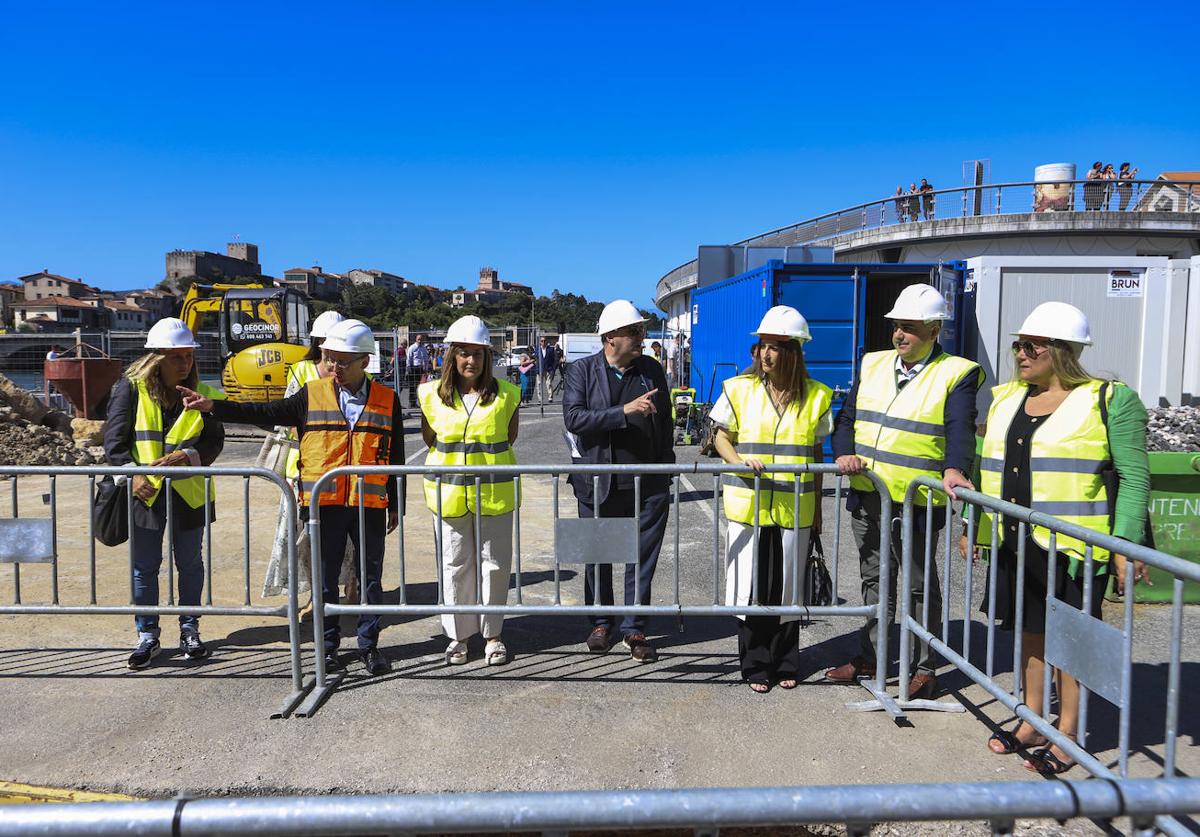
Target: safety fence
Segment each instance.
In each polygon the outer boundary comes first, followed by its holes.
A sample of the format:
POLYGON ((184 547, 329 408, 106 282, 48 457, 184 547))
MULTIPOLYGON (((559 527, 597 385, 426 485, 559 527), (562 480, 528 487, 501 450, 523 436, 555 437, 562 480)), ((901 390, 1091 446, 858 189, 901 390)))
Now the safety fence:
POLYGON ((772 787, 613 791, 187 799, 59 805, 11 806, 0 819, 0 837, 99 837, 136 834, 146 837, 245 835, 368 835, 520 832, 565 835, 572 831, 691 829, 697 834, 714 835, 722 828, 775 828, 842 823, 851 837, 867 837, 874 822, 917 823, 936 821, 987 821, 993 835, 1013 835, 1015 820, 1033 818, 1063 821, 1085 817, 1108 827, 1108 833, 1119 833, 1112 821, 1128 818, 1130 834, 1153 835, 1155 817, 1200 812, 1200 778, 1165 782, 1154 780, 772 787))
MULTIPOLYGON (((1166 690, 1161 696, 1144 689, 1138 694, 1144 711, 1147 703, 1159 697, 1164 703, 1165 730, 1162 778, 1175 780, 1181 686, 1185 581, 1200 581, 1200 566, 1169 554, 1089 529, 1037 511, 967 489, 955 490, 965 509, 964 591, 961 647, 951 647, 949 595, 955 562, 952 518, 947 520, 943 568, 942 624, 939 638, 928 626, 928 601, 919 620, 911 613, 911 598, 904 594, 899 601, 901 627, 899 701, 901 708, 948 709, 961 712, 961 705, 909 700, 910 648, 914 638, 925 641, 945 659, 1053 745, 1098 778, 1115 779, 1117 775, 1087 750, 1089 694, 1096 693, 1118 709, 1118 770, 1120 778, 1128 778, 1134 698, 1133 660, 1135 562, 1143 562, 1171 574, 1173 587, 1166 690), (1077 568, 1082 575, 1082 603, 1092 602, 1095 584, 1108 584, 1109 574, 1097 575, 1096 549, 1125 556, 1122 628, 1117 628, 1055 596, 1060 537, 1074 539, 1083 545, 1082 561, 1077 568), (1047 543, 1043 683, 1023 683, 1027 535, 1033 526, 1046 530, 1047 543), (1015 569, 1012 677, 1007 689, 997 674, 997 591, 1002 526, 1015 526, 1015 569), (974 555, 981 512, 990 514, 988 577, 989 590, 985 655, 982 669, 972 662, 971 643, 974 555), (1052 669, 1071 675, 1079 684, 1078 731, 1074 738, 1060 731, 1052 721, 1052 669), (1041 690, 1041 715, 1027 706, 1030 689, 1041 690)), ((903 505, 901 590, 912 589, 915 515, 925 513, 927 530, 932 526, 933 506, 919 507, 914 500, 922 487, 941 493, 941 482, 923 476, 910 483, 903 505)), ((934 570, 933 540, 925 541, 924 570, 926 581, 934 570)), ((1159 821, 1158 827, 1173 834, 1177 826, 1159 821)), ((1060 718, 1064 694, 1058 694, 1060 718)))
MULTIPOLYGON (((264 480, 278 488, 284 505, 287 530, 284 553, 289 579, 297 579, 296 534, 297 506, 292 488, 273 471, 259 468, 189 467, 37 466, 0 466, 0 478, 8 482, 10 517, 0 519, 0 564, 11 564, 12 604, 0 604, 0 615, 163 615, 283 617, 288 621, 292 691, 273 717, 286 717, 304 696, 296 584, 290 584, 285 605, 251 604, 251 481, 264 480), (157 476, 163 478, 161 490, 171 496, 174 481, 194 477, 203 478, 205 500, 215 497, 214 477, 241 478, 243 508, 240 604, 214 602, 213 522, 208 501, 204 503, 203 546, 203 601, 185 605, 176 600, 176 525, 172 502, 165 503, 166 515, 161 560, 166 566, 166 604, 150 605, 135 603, 135 545, 132 536, 125 541, 129 594, 127 603, 105 601, 98 588, 109 585, 111 566, 117 548, 97 546, 96 516, 97 488, 108 477, 123 491, 127 533, 134 531, 134 477, 157 476), (64 494, 66 514, 77 519, 85 510, 87 601, 68 603, 60 593, 60 558, 59 539, 64 523, 60 515, 60 494, 64 494), (49 595, 32 604, 23 590, 23 567, 27 576, 37 573, 38 588, 49 595), (40 500, 49 512, 22 516, 22 495, 28 502, 40 500), (33 481, 45 479, 45 494, 33 481), (41 564, 49 573, 33 569, 41 564)), ((73 578, 79 577, 79 568, 73 565, 67 568, 73 578)), ((78 532, 71 532, 72 542, 79 542, 78 532)))
MULTIPOLYGON (((312 548, 312 578, 319 579, 322 573, 320 494, 340 478, 356 481, 359 543, 366 543, 367 527, 363 499, 365 478, 374 474, 403 479, 411 476, 432 483, 438 506, 433 512, 437 602, 423 605, 406 600, 405 513, 398 517, 399 603, 368 603, 366 583, 361 584, 358 604, 327 603, 318 584, 313 585, 315 647, 322 648, 325 620, 346 615, 427 615, 586 616, 613 615, 675 616, 766 615, 806 618, 815 616, 863 618, 875 614, 882 625, 888 624, 890 562, 881 562, 879 603, 875 605, 836 604, 841 515, 835 516, 832 553, 833 605, 805 605, 801 585, 807 555, 800 552, 801 539, 795 539, 790 557, 792 589, 785 592, 786 604, 722 604, 722 571, 726 564, 721 527, 721 484, 733 482, 755 489, 751 548, 750 591, 739 589, 739 573, 730 566, 733 602, 739 601, 740 593, 750 592, 749 601, 759 603, 760 498, 764 491, 790 494, 794 519, 799 519, 802 494, 812 490, 814 482, 773 479, 778 475, 820 474, 836 476, 835 496, 843 496, 843 477, 833 463, 802 465, 768 465, 759 475, 747 466, 702 463, 689 465, 642 465, 345 466, 330 470, 312 485, 308 526, 312 548), (526 603, 522 590, 522 503, 512 511, 513 572, 516 594, 513 604, 449 603, 443 579, 444 563, 442 485, 462 485, 474 495, 473 524, 477 590, 484 590, 481 531, 483 486, 511 482, 516 496, 521 496, 523 482, 534 476, 550 477, 554 539, 553 594, 550 603, 526 603), (593 497, 600 496, 600 480, 612 477, 632 478, 633 509, 642 509, 643 482, 652 477, 669 478, 673 537, 673 574, 670 601, 658 604, 564 604, 560 571, 564 564, 594 566, 596 589, 601 590, 601 565, 637 563, 639 552, 639 517, 603 517, 599 506, 593 519, 561 516, 560 477, 571 475, 592 480, 593 497), (711 478, 711 543, 712 595, 711 601, 684 600, 681 582, 681 477, 711 478)), ((342 672, 330 677, 323 654, 315 654, 315 677, 307 698, 295 711, 301 718, 315 713, 342 680, 342 672)), ((872 705, 898 718, 904 714, 886 689, 883 666, 873 678, 859 681, 873 695, 872 705)), ((891 500, 883 483, 873 472, 864 472, 880 491, 883 518, 891 520, 891 500)), ((890 554, 891 529, 882 527, 880 554, 890 554)), ((634 602, 642 600, 641 573, 635 573, 634 602)), ((360 579, 367 576, 365 549, 359 551, 360 579)))

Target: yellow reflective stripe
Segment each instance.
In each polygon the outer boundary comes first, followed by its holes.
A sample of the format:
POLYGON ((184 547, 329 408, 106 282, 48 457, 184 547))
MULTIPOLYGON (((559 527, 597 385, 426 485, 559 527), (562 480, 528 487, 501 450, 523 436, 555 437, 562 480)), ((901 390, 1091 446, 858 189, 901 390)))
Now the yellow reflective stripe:
MULTIPOLYGON (((443 485, 464 486, 473 486, 477 478, 482 485, 489 485, 505 483, 511 483, 515 477, 511 475, 487 474, 445 474, 440 476, 443 485)), ((427 483, 436 485, 439 476, 426 474, 424 478, 427 483)))
POLYGON ((812 445, 786 444, 781 444, 770 442, 738 442, 737 449, 740 454, 754 454, 778 456, 789 456, 813 458, 816 447, 812 445))
POLYGON ((509 440, 498 442, 444 442, 439 439, 435 443, 435 449, 440 453, 483 454, 497 454, 510 450, 509 440))
POLYGON ((878 462, 925 471, 935 471, 939 473, 945 468, 943 459, 937 459, 906 455, 890 451, 881 451, 874 448, 856 445, 856 453, 860 456, 873 459, 878 462))
POLYGON ((1057 517, 1075 517, 1102 516, 1106 518, 1109 514, 1109 504, 1107 500, 1093 501, 1038 501, 1034 500, 1031 505, 1032 510, 1057 517))
MULTIPOLYGON (((770 491, 791 494, 795 492, 795 486, 799 484, 799 493, 804 494, 815 490, 815 483, 810 479, 802 478, 799 482, 790 481, 786 482, 765 477, 759 477, 760 492, 770 491)), ((746 489, 753 493, 755 485, 755 479, 752 475, 736 474, 722 474, 721 482, 723 486, 746 489)))

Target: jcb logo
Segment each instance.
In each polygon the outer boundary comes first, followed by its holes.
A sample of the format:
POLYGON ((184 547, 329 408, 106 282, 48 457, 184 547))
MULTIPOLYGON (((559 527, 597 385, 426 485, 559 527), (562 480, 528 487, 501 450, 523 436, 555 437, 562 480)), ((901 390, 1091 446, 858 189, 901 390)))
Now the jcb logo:
POLYGON ((263 367, 272 364, 279 364, 282 360, 282 355, 280 351, 274 350, 259 350, 257 354, 257 367, 263 367))

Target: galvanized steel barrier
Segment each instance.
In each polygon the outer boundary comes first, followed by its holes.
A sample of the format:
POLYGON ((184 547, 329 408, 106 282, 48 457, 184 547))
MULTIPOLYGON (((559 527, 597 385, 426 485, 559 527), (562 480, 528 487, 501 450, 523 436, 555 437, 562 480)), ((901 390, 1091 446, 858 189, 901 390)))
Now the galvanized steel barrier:
MULTIPOLYGON (((704 464, 623 465, 345 466, 327 472, 314 484, 311 495, 314 501, 326 485, 341 475, 358 480, 360 499, 363 478, 370 474, 433 479, 440 499, 443 481, 468 479, 476 494, 475 537, 477 571, 481 571, 479 498, 483 482, 511 479, 519 496, 523 478, 538 475, 553 479, 553 515, 556 526, 553 604, 526 604, 522 598, 521 507, 513 512, 514 575, 516 582, 516 602, 503 605, 447 604, 441 570, 441 511, 434 512, 438 592, 436 604, 412 604, 405 597, 404 513, 399 516, 399 555, 400 602, 396 604, 367 604, 365 583, 360 585, 359 604, 325 604, 318 580, 321 576, 320 517, 315 502, 310 506, 309 526, 312 555, 315 648, 322 649, 325 618, 346 614, 413 615, 477 614, 530 615, 601 615, 635 614, 682 617, 686 616, 747 615, 864 617, 874 614, 886 625, 890 568, 885 560, 881 567, 881 597, 878 605, 834 605, 822 607, 800 605, 721 605, 721 567, 726 558, 722 551, 720 486, 722 475, 743 472, 758 490, 774 474, 832 474, 837 476, 836 496, 843 496, 843 478, 834 464, 770 465, 758 476, 747 466, 704 464), (559 513, 559 477, 572 474, 592 477, 594 489, 602 476, 634 475, 635 508, 640 508, 642 478, 650 476, 670 476, 674 526, 674 584, 671 604, 625 605, 562 604, 560 571, 564 530, 559 513), (680 476, 710 475, 712 479, 712 562, 714 587, 712 603, 683 603, 680 584, 680 476)), ((296 716, 305 717, 315 712, 338 684, 342 675, 331 678, 325 668, 324 654, 315 653, 315 680, 307 699, 296 709, 296 716)), ((873 679, 860 680, 879 706, 896 718, 904 714, 886 689, 883 666, 873 679)), ((757 560, 760 526, 756 523, 753 532, 752 594, 758 600, 757 560)), ((837 582, 841 515, 837 515, 833 541, 831 576, 837 582)), ((892 504, 885 486, 873 472, 865 473, 881 490, 883 517, 890 520, 892 504)), ((797 519, 803 483, 792 481, 793 512, 797 519)), ((882 527, 881 554, 887 555, 891 541, 891 527, 882 527)), ((794 573, 791 601, 800 601, 799 573, 794 573)), ((633 528, 635 556, 637 518, 597 518, 593 520, 628 520, 633 528)), ((365 516, 359 503, 360 544, 365 542, 365 516)), ((592 560, 576 557, 571 563, 612 563, 593 555, 592 560)), ((799 567, 806 556, 792 554, 793 567, 799 567)), ((365 556, 360 554, 360 572, 365 576, 365 556)), ((738 599, 737 578, 734 574, 734 602, 738 599)), ((754 515, 758 521, 758 496, 756 489, 754 515)), ((635 582, 635 602, 641 590, 635 582)))
MULTIPOLYGON (((295 523, 297 506, 293 490, 274 472, 263 468, 224 467, 0 466, 0 477, 9 479, 11 517, 0 519, 0 563, 12 564, 13 603, 0 605, 0 615, 165 615, 285 617, 288 621, 292 691, 272 717, 286 717, 304 697, 296 584, 289 583, 287 603, 279 606, 251 605, 250 580, 250 479, 261 478, 279 487, 289 511, 287 559, 290 579, 297 579, 295 523), (132 477, 152 475, 164 477, 162 491, 171 492, 173 479, 204 477, 206 497, 213 495, 212 478, 220 476, 241 477, 243 490, 243 603, 239 605, 217 605, 213 604, 211 520, 206 507, 203 541, 204 603, 192 607, 175 603, 174 525, 172 503, 168 503, 163 549, 167 576, 167 603, 151 606, 134 604, 134 552, 132 536, 128 541, 129 604, 100 603, 97 594, 97 543, 94 530, 94 517, 97 477, 110 476, 124 481, 130 533, 133 528, 133 508, 132 477), (58 477, 86 477, 89 597, 87 603, 67 604, 60 601, 59 583, 58 504, 58 477), (48 479, 48 491, 43 500, 49 508, 49 517, 20 517, 19 482, 22 478, 41 477, 48 479), (48 564, 50 568, 50 601, 33 604, 22 601, 21 565, 48 564)), ((85 509, 70 509, 79 514, 85 509)))
POLYGON ((715 835, 721 827, 779 827, 843 822, 851 836, 867 835, 876 822, 986 821, 994 835, 1012 835, 1016 819, 1051 818, 1061 821, 1082 817, 1107 823, 1127 816, 1136 835, 1153 835, 1155 815, 1187 815, 1200 811, 1200 779, 1189 778, 1166 782, 1155 780, 774 787, 611 791, 186 799, 139 802, 10 806, 0 821, 0 837, 99 837, 136 834, 146 837, 218 837, 222 835, 365 835, 526 832, 563 835, 572 830, 657 829, 693 828, 697 834, 715 835))
MULTIPOLYGON (((1096 777, 1113 780, 1118 776, 1086 750, 1088 694, 1095 691, 1119 709, 1119 777, 1128 778, 1133 682, 1133 661, 1135 560, 1171 573, 1173 582, 1167 687, 1165 697, 1165 750, 1162 778, 1174 780, 1180 698, 1184 581, 1200 581, 1200 566, 1174 556, 1109 535, 1105 535, 1028 508, 968 489, 955 489, 966 510, 968 550, 976 542, 977 510, 991 511, 991 544, 998 546, 1001 516, 1018 521, 1012 689, 1006 689, 995 679, 996 595, 989 596, 985 670, 970 663, 973 574, 974 561, 968 553, 964 574, 963 646, 961 653, 949 646, 950 608, 949 597, 954 545, 952 533, 953 504, 947 504, 941 639, 925 628, 921 622, 912 617, 910 596, 902 594, 899 605, 901 630, 899 706, 909 708, 962 710, 960 705, 909 699, 909 651, 913 636, 925 641, 965 675, 1096 777), (1058 534, 1084 542, 1083 601, 1090 602, 1094 580, 1094 547, 1126 555, 1123 625, 1120 630, 1054 597, 1058 534), (1035 713, 1021 700, 1026 538, 1030 525, 1049 529, 1046 607, 1046 648, 1042 694, 1043 715, 1035 713), (1080 692, 1078 740, 1061 733, 1051 721, 1052 668, 1062 669, 1078 681, 1080 692), (1070 635, 1071 641, 1052 641, 1070 635)), ((916 492, 923 487, 944 493, 940 480, 920 476, 909 485, 903 505, 901 590, 911 587, 913 536, 916 492)), ((998 562, 994 545, 989 563, 989 583, 995 591, 998 562)), ((925 577, 933 570, 932 543, 926 542, 925 577)), ((1158 826, 1170 834, 1176 826, 1160 822, 1158 826)), ((934 508, 926 506, 927 524, 934 508)))

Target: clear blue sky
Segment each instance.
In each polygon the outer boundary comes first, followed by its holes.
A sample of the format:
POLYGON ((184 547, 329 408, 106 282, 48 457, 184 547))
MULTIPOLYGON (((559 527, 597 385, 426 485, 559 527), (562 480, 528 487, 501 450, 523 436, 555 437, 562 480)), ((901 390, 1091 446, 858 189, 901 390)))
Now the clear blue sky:
POLYGON ((1200 92, 1190 46, 1194 4, 1010 3, 979 11, 974 4, 813 4, 605 3, 207 3, 183 4, 13 3, 0 31, 0 281, 45 268, 109 288, 143 287, 163 278, 165 251, 176 248, 220 251, 235 234, 258 244, 266 273, 317 263, 332 271, 375 266, 435 285, 472 285, 482 264, 546 293, 557 287, 605 300, 622 294, 648 306, 655 280, 705 244, 722 243, 893 192, 896 184, 927 176, 938 188, 959 185, 963 159, 991 158, 993 181, 1028 180, 1040 162, 1132 161, 1146 177, 1163 170, 1200 169, 1200 92))

